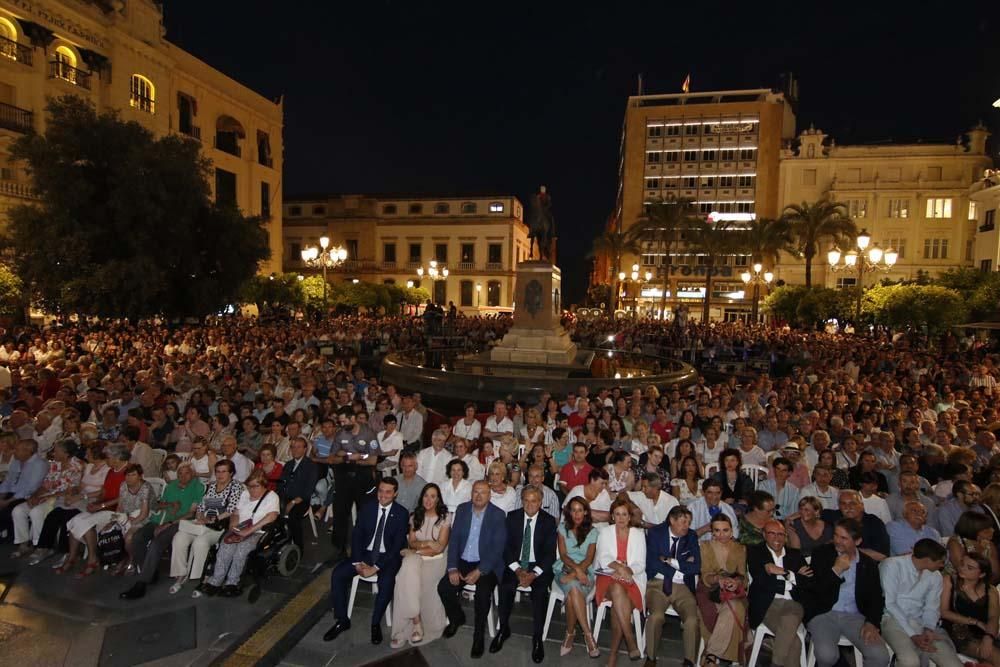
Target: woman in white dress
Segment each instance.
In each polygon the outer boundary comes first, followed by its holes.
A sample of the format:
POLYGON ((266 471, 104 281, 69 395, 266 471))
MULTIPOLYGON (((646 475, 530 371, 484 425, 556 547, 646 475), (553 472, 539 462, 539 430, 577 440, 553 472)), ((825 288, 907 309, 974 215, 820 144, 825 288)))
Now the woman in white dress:
POLYGON ((427 643, 441 636, 448 622, 437 588, 447 569, 446 551, 450 532, 450 520, 439 487, 432 483, 423 488, 418 504, 411 517, 408 544, 408 548, 403 550, 403 561, 396 578, 396 585, 394 589, 391 648, 399 648, 408 642, 412 645, 427 643))
POLYGON ((447 466, 448 480, 441 491, 443 501, 450 513, 454 514, 459 504, 470 502, 471 496, 472 483, 468 478, 469 469, 467 464, 458 457, 450 461, 447 466))
POLYGON ((476 416, 476 405, 468 402, 465 406, 465 416, 455 424, 452 430, 453 437, 462 438, 468 441, 474 442, 480 438, 482 426, 476 416))

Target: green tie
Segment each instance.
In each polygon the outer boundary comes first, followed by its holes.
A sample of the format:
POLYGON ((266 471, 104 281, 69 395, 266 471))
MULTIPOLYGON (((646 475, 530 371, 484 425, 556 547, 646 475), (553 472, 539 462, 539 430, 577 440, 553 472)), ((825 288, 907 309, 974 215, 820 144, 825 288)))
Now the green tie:
POLYGON ((531 523, 532 519, 528 518, 524 532, 522 542, 522 547, 520 559, 520 565, 522 569, 528 569, 531 550, 531 523))

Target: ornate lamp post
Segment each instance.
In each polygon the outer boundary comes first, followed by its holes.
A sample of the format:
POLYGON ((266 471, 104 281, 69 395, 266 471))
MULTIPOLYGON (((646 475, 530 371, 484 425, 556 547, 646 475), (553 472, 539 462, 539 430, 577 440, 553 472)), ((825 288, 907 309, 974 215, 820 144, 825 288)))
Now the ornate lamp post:
POLYGON ((476 288, 476 307, 479 308, 480 306, 480 299, 482 287, 481 283, 476 283, 475 290, 476 288))
POLYGON ((746 286, 753 285, 753 290, 751 320, 755 325, 758 321, 758 313, 760 293, 760 288, 762 283, 767 289, 774 278, 773 272, 768 271, 762 272, 763 267, 761 263, 755 263, 752 267, 753 272, 745 271, 740 275, 742 280, 746 286))
MULTIPOLYGON (((623 271, 618 273, 618 278, 622 288, 621 300, 624 301, 627 297, 629 282, 637 286, 633 290, 633 312, 637 312, 638 293, 634 291, 638 289, 641 290, 641 286, 644 282, 640 280, 639 264, 633 264, 631 268, 631 273, 627 274, 623 271)), ((645 283, 650 282, 653 276, 652 272, 647 270, 641 277, 644 278, 645 283)))
POLYGON ((417 274, 422 280, 426 276, 433 281, 445 280, 449 274, 449 270, 445 267, 439 267, 438 262, 434 260, 431 260, 427 269, 422 266, 417 268, 417 274))
POLYGON ((878 272, 889 272, 898 260, 898 252, 890 248, 884 251, 877 244, 871 245, 871 236, 864 228, 856 239, 856 250, 852 249, 843 255, 839 249, 834 247, 826 254, 831 270, 835 272, 848 271, 856 271, 858 292, 855 309, 855 321, 860 320, 864 274, 878 272))
POLYGON ((319 238, 319 249, 315 246, 308 246, 301 251, 301 255, 303 262, 312 267, 320 266, 322 270, 323 284, 323 297, 324 311, 327 311, 327 269, 337 267, 347 259, 347 250, 340 246, 330 247, 330 238, 324 235, 319 238))

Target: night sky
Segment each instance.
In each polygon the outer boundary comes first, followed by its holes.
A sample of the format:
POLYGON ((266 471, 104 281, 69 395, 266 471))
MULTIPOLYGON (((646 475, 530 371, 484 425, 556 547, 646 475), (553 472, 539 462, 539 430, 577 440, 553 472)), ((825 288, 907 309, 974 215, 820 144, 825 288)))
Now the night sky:
POLYGON ((614 205, 620 135, 627 94, 635 94, 637 74, 644 73, 645 93, 676 93, 689 71, 692 91, 779 86, 780 73, 792 71, 799 82, 798 130, 814 124, 842 143, 915 140, 951 142, 979 119, 1000 132, 1000 111, 991 107, 1000 94, 1000 14, 995 3, 964 7, 939 5, 932 12, 913 4, 900 11, 882 11, 867 3, 855 9, 828 3, 769 8, 760 3, 721 5, 698 3, 627 3, 602 12, 582 5, 491 3, 441 4, 407 2, 321 3, 218 0, 165 2, 166 38, 269 98, 285 98, 285 148, 284 195, 325 192, 336 193, 516 194, 526 203, 539 184, 548 185, 560 231, 560 255, 568 303, 584 297, 588 263, 583 259, 614 205))

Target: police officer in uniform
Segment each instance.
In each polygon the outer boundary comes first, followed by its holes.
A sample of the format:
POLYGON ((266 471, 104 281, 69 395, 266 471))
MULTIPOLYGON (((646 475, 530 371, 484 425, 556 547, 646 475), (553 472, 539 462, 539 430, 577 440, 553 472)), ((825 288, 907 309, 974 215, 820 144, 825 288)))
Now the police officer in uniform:
POLYGON ((346 556, 346 548, 349 543, 351 508, 357 503, 359 513, 361 504, 374 485, 373 472, 377 463, 380 450, 376 433, 369 427, 358 422, 351 407, 343 407, 338 412, 340 429, 334 437, 329 459, 334 469, 335 488, 332 542, 336 557, 346 556))

